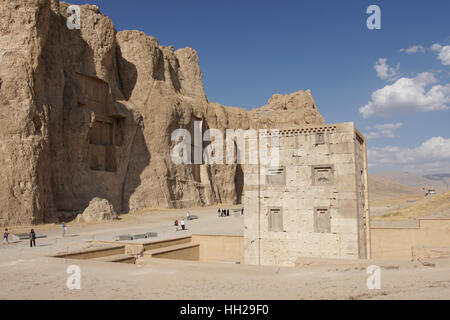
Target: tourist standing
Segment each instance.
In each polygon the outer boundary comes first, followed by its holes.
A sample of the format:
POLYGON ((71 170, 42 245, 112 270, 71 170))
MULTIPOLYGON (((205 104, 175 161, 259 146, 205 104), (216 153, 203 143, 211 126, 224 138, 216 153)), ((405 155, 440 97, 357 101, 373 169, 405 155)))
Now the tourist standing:
POLYGON ((183 218, 181 221, 181 224, 182 230, 185 230, 185 222, 183 218))
POLYGON ((33 244, 35 248, 36 246, 36 234, 34 230, 35 229, 31 229, 30 233, 29 234, 30 243, 30 247, 33 247, 33 244))
POLYGON ((231 215, 230 214, 229 209, 226 210, 226 215, 227 217, 231 215))
POLYGON ((218 216, 220 219, 221 215, 221 210, 219 207, 218 212, 218 216))
POLYGON ((176 231, 178 231, 178 227, 179 225, 178 220, 175 220, 174 225, 176 227, 176 231))
POLYGON ((8 241, 9 233, 8 228, 5 228, 3 242, 7 242, 5 243, 9 244, 9 239, 8 241))
POLYGON ((186 216, 187 221, 191 220, 190 219, 190 215, 189 211, 187 211, 186 216))
POLYGON ((65 235, 65 231, 67 230, 67 228, 63 222, 62 224, 62 237, 66 236, 65 235))

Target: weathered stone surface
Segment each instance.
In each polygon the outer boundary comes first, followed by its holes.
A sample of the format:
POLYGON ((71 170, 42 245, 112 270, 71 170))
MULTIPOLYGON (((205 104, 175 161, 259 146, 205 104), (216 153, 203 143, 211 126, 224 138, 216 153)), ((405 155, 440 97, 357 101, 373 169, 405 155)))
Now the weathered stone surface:
POLYGON ((224 132, 228 128, 280 128, 325 123, 310 93, 302 91, 285 96, 275 94, 264 107, 249 111, 239 108, 230 108, 208 101, 204 90, 198 56, 195 50, 188 48, 175 50, 171 47, 160 46, 156 39, 138 31, 123 31, 117 33, 110 19, 102 14, 96 6, 86 5, 81 7, 81 30, 69 30, 66 25, 68 4, 54 0, 12 0, 0 2, 0 174, 2 183, 0 187, 0 224, 20 224, 54 222, 60 218, 84 211, 94 197, 108 199, 118 213, 148 207, 186 207, 240 202, 243 184, 242 168, 237 165, 175 165, 170 158, 172 131, 179 128, 193 129, 194 121, 201 120, 204 128, 215 128, 224 132))
POLYGON ((91 200, 88 206, 82 214, 77 217, 77 222, 96 223, 113 220, 117 219, 117 214, 114 209, 112 205, 105 199, 95 198, 91 200))
MULTIPOLYGON (((366 259, 370 257, 370 215, 368 203, 366 141, 352 123, 312 126, 279 130, 279 165, 275 168, 259 164, 246 166, 245 171, 246 180, 244 233, 245 263, 252 264, 294 266, 298 258, 366 259), (353 146, 342 148, 330 148, 342 144, 353 146), (297 154, 293 155, 293 150, 301 150, 297 154)), ((260 141, 259 147, 265 142, 260 141)))

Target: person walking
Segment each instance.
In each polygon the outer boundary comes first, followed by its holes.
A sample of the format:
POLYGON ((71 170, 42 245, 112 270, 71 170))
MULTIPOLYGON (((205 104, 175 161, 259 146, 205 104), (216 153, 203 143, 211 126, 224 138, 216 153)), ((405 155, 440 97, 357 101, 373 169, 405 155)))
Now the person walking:
POLYGON ((226 212, 227 217, 231 216, 230 215, 229 209, 227 209, 226 212))
POLYGON ((187 221, 191 220, 190 219, 190 215, 189 211, 187 211, 186 216, 187 221))
POLYGON ((30 247, 33 247, 33 244, 35 248, 36 246, 36 234, 34 230, 35 229, 31 229, 30 233, 29 234, 30 243, 30 247))
POLYGON ((218 216, 220 219, 221 215, 221 210, 219 207, 218 212, 218 216))
POLYGON ((3 242, 7 242, 5 243, 9 244, 9 239, 8 241, 9 235, 9 233, 8 228, 5 228, 3 242))
POLYGON ((180 225, 181 223, 182 230, 185 230, 185 223, 184 219, 182 219, 180 225))
POLYGON ((62 237, 66 236, 65 235, 65 231, 67 230, 67 228, 63 222, 62 224, 62 237))
POLYGON ((175 220, 174 225, 176 227, 176 231, 178 231, 178 228, 179 224, 178 220, 175 220))

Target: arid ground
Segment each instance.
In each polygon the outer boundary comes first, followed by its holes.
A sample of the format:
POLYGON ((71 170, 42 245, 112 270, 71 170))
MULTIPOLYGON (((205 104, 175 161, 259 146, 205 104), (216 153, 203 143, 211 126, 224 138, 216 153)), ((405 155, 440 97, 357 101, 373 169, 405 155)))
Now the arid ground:
MULTIPOLYGON (((176 231, 172 221, 184 217, 186 210, 149 210, 121 217, 119 221, 90 225, 73 223, 69 224, 66 236, 62 238, 60 225, 35 226, 36 231, 46 234, 47 238, 37 240, 37 247, 31 249, 27 241, 0 245, 0 282, 3 288, 0 292, 0 299, 450 299, 450 259, 434 259, 430 267, 418 262, 372 261, 322 261, 306 259, 296 267, 286 268, 181 261, 160 259, 145 265, 139 265, 53 258, 52 255, 100 246, 89 241, 96 240, 112 240, 113 236, 120 234, 132 234, 151 231, 158 232, 158 240, 198 233, 240 235, 243 231, 243 218, 239 216, 217 218, 217 208, 190 209, 191 214, 200 218, 189 222, 187 231, 176 231), (367 277, 366 268, 373 264, 381 266, 381 290, 369 290, 366 285, 367 277), (69 276, 66 272, 68 266, 75 264, 81 268, 81 290, 67 290, 66 281, 69 276)), ((12 233, 29 230, 12 228, 12 233)))

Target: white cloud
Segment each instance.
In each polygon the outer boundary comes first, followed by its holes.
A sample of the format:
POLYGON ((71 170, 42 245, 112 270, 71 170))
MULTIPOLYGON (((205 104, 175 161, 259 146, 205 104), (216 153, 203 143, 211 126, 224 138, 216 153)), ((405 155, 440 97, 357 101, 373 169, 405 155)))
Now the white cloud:
POLYGON ((436 80, 433 74, 429 72, 424 72, 413 78, 401 78, 392 84, 378 90, 372 93, 371 100, 364 106, 360 108, 360 112, 365 119, 374 116, 390 116, 396 114, 404 114, 412 112, 423 112, 449 109, 450 99, 450 84, 441 85, 437 84, 429 88, 436 80))
MULTIPOLYGON (((375 125, 373 129, 366 134, 365 133, 366 138, 370 139, 385 138, 395 138, 399 136, 395 133, 399 128, 403 126, 403 123, 398 122, 400 123, 391 124, 393 123, 379 124, 375 125)), ((368 130, 372 129, 369 126, 368 130)))
POLYGON ((381 148, 369 148, 368 153, 368 161, 371 169, 384 168, 396 168, 405 171, 423 174, 442 173, 446 173, 450 172, 450 140, 442 137, 433 137, 423 143, 419 146, 414 148, 404 148, 393 146, 388 146, 381 148))
POLYGON ((425 52, 425 48, 423 46, 419 45, 415 45, 411 47, 405 49, 405 48, 400 49, 400 52, 413 53, 421 52, 423 53, 425 52))
POLYGON ((438 52, 441 50, 442 46, 440 44, 436 43, 432 45, 430 49, 433 51, 438 52))
POLYGON ((430 49, 433 51, 438 52, 438 60, 440 60, 442 64, 446 66, 450 66, 450 46, 443 46, 439 44, 435 43, 437 44, 433 44, 430 49))
POLYGON ((450 46, 444 46, 441 50, 438 56, 438 58, 442 63, 442 64, 447 66, 450 65, 450 46))
POLYGON ((393 67, 388 65, 387 63, 387 59, 385 58, 380 58, 377 62, 374 67, 377 73, 377 76, 383 80, 394 81, 398 76, 399 71, 400 67, 399 63, 394 69, 393 67))

